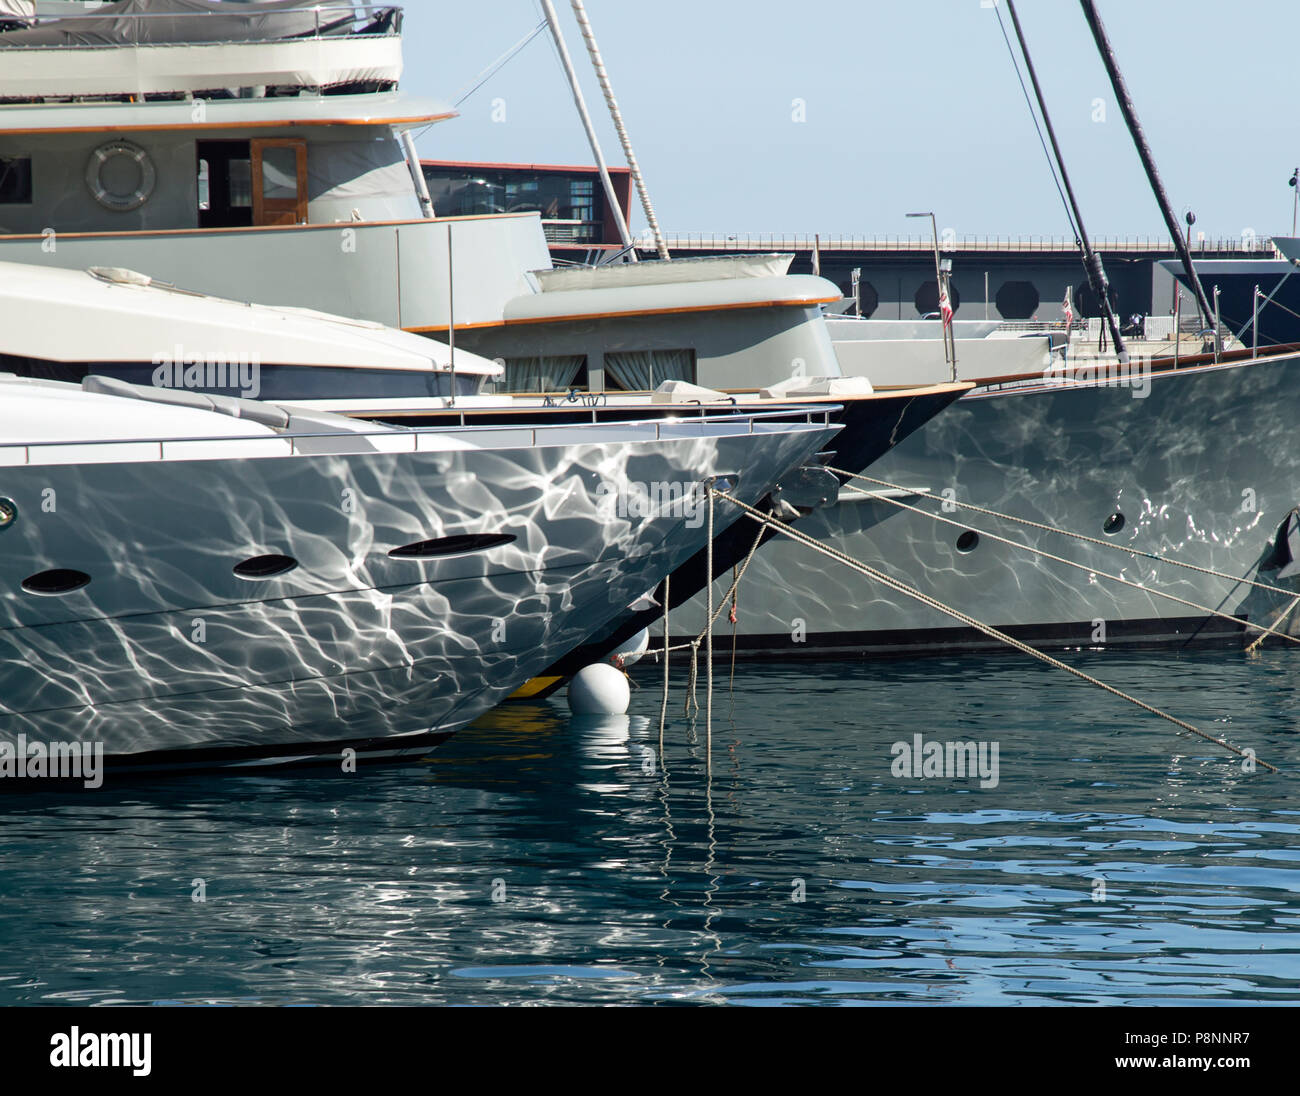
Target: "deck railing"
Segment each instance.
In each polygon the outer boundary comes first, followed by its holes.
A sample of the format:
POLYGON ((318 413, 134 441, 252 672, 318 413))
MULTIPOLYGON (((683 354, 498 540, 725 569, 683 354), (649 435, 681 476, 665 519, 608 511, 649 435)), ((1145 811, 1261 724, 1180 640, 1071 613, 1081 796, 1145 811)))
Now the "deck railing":
MULTIPOLYGON (((71 448, 92 448, 96 452, 110 452, 112 448, 156 451, 158 460, 183 459, 186 453, 167 454, 167 446, 188 447, 235 443, 267 445, 289 442, 289 456, 358 455, 372 450, 342 448, 321 452, 320 443, 330 443, 343 447, 355 441, 374 439, 382 443, 381 452, 445 451, 434 445, 431 450, 420 446, 421 439, 449 436, 493 439, 492 449, 534 448, 548 443, 548 433, 564 439, 556 444, 581 444, 572 434, 585 428, 587 424, 571 422, 528 426, 467 425, 465 412, 459 414, 459 425, 352 432, 302 431, 160 438, 63 439, 33 442, 0 442, 0 453, 23 451, 23 462, 0 460, 0 467, 32 464, 32 454, 71 448), (407 448, 397 448, 390 443, 408 441, 407 448), (303 449, 298 442, 318 442, 303 449)), ((602 433, 594 437, 593 444, 611 440, 606 432, 614 428, 622 434, 618 441, 656 440, 686 437, 698 428, 701 436, 725 436, 736 432, 719 429, 726 426, 741 427, 744 433, 755 434, 755 423, 830 427, 833 415, 844 409, 840 404, 819 404, 815 408, 786 404, 765 412, 712 412, 700 405, 671 405, 671 418, 655 419, 600 420, 593 408, 591 425, 600 425, 602 433)), ((267 459, 284 455, 282 448, 266 454, 267 459)))
POLYGON ((140 12, 119 15, 87 14, 37 16, 24 20, 10 18, 0 35, 0 49, 98 49, 144 45, 221 44, 384 35, 400 36, 404 12, 402 6, 337 3, 313 7, 267 10, 250 5, 248 11, 140 12), (68 37, 51 41, 34 34, 29 41, 26 31, 64 31, 68 37), (252 33, 236 34, 235 27, 252 33), (77 41, 77 35, 84 35, 87 40, 77 41))
MULTIPOLYGON (((934 240, 930 235, 896 235, 874 236, 791 234, 723 234, 688 233, 667 236, 665 241, 670 250, 767 251, 873 251, 933 253, 934 240)), ((1079 246, 1073 238, 1063 236, 942 234, 939 240, 940 251, 1076 253, 1079 246)), ((1278 254, 1269 237, 1244 232, 1240 237, 1207 238, 1190 241, 1190 251, 1197 256, 1222 255, 1273 257, 1278 254)), ((1091 241, 1098 252, 1177 254, 1171 239, 1155 236, 1132 235, 1095 237, 1091 241)))

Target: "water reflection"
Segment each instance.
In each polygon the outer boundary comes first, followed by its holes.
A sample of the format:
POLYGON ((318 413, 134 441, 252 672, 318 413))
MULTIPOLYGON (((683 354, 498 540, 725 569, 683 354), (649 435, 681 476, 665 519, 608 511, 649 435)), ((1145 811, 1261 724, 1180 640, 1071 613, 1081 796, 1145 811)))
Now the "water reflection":
MULTIPOLYGON (((0 1001, 503 1002, 507 1001, 838 1000, 994 1003, 1299 999, 1300 809, 1294 778, 1243 773, 1239 760, 1173 734, 1094 692, 1006 658, 867 665, 737 667, 735 715, 716 697, 711 778, 700 723, 681 718, 679 679, 659 755, 657 670, 651 667, 627 717, 572 719, 560 704, 545 702, 499 708, 445 746, 412 764, 111 783, 96 794, 30 792, 0 797, 0 1001), (906 781, 890 775, 890 743, 914 735, 999 740, 1003 767, 997 789, 962 780, 906 781)), ((1261 658, 1129 656, 1104 660, 1107 679, 1258 748, 1259 755, 1296 770, 1297 657, 1266 651, 1261 658)))

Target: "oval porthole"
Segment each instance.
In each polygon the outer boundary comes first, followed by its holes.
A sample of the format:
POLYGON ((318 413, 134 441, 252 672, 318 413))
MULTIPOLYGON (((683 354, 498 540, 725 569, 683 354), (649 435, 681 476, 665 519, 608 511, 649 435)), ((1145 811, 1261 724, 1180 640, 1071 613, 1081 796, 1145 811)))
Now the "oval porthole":
POLYGON ((263 580, 285 574, 297 568, 299 562, 291 557, 277 554, 269 554, 249 558, 238 564, 233 569, 234 575, 247 580, 263 580))
POLYGON ((975 532, 971 530, 965 530, 957 539, 956 544, 956 548, 959 552, 968 553, 974 550, 979 545, 979 535, 975 532))
POLYGON ((1108 535, 1114 535, 1120 532, 1126 524, 1126 520, 1123 514, 1119 512, 1113 512, 1103 523, 1103 532, 1108 535))
POLYGON ((392 550, 388 553, 390 557, 402 559, 426 559, 482 551, 513 542, 517 539, 513 534, 463 534, 414 542, 392 550))
POLYGON ((20 584, 27 593, 39 596, 57 596, 69 593, 85 586, 91 581, 90 576, 84 572, 72 569, 51 569, 30 576, 20 584))
POLYGON ((0 529, 6 528, 16 520, 17 514, 17 506, 13 499, 6 497, 0 497, 0 529))

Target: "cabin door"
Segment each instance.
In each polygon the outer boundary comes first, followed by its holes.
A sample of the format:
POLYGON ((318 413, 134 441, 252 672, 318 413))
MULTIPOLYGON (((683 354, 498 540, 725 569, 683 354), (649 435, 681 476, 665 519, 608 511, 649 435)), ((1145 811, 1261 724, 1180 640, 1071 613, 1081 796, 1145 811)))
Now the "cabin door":
POLYGON ((307 220, 307 161, 305 140, 292 138, 270 138, 250 141, 253 209, 253 224, 259 226, 305 224, 307 220))
POLYGON ((251 163, 249 141, 211 140, 197 142, 198 222, 200 228, 248 227, 253 223, 251 163))

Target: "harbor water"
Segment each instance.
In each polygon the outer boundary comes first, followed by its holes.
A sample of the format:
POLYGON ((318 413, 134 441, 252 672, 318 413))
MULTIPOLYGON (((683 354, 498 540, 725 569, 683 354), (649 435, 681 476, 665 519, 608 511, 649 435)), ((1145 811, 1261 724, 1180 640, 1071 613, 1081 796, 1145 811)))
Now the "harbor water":
POLYGON ((1275 776, 1076 680, 1012 654, 875 662, 738 664, 719 663, 709 773, 703 721, 683 718, 684 675, 676 673, 660 757, 658 667, 640 663, 630 717, 578 720, 559 701, 503 706, 419 761, 359 768, 108 780, 98 791, 27 788, 0 797, 0 1004, 232 1003, 283 1004, 733 1003, 1110 1004, 1300 1003, 1300 650, 1158 653, 1070 652, 1067 660, 1290 771, 1275 776), (976 743, 977 772, 931 772, 907 751, 950 742, 976 743))

